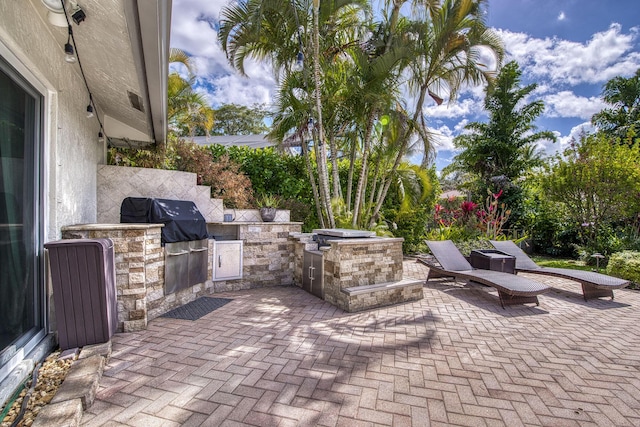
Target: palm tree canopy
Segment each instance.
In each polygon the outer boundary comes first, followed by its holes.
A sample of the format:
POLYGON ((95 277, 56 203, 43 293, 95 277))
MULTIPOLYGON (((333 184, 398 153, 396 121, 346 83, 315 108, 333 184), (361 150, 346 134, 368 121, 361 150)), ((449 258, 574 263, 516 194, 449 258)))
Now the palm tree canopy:
POLYGON ((618 76, 612 79, 605 84, 602 94, 602 99, 611 106, 593 115, 591 122, 606 134, 623 138, 627 136, 632 132, 631 136, 636 136, 640 135, 640 69, 638 69, 633 77, 627 78, 618 76))

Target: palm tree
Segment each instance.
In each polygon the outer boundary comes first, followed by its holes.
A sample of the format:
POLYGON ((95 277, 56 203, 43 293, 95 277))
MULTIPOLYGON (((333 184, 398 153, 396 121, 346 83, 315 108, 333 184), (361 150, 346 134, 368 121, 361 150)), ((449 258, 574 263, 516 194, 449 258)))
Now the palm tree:
MULTIPOLYGON (((301 82, 303 91, 310 95, 306 108, 314 124, 316 159, 318 168, 319 202, 329 225, 334 226, 330 192, 322 106, 322 86, 321 81, 324 56, 335 56, 336 44, 328 47, 320 44, 320 40, 331 42, 342 39, 343 34, 353 33, 354 22, 358 22, 359 11, 366 6, 366 2, 359 0, 340 0, 331 2, 283 0, 248 0, 227 6, 221 13, 219 39, 231 65, 241 73, 245 75, 244 62, 249 57, 260 60, 270 59, 276 78, 279 82, 293 72, 293 66, 299 54, 313 58, 313 86, 309 88, 305 79, 301 82), (302 42, 310 40, 310 45, 302 42)), ((347 41, 343 46, 350 46, 351 42, 347 41)), ((306 68, 302 75, 307 76, 306 68)))
POLYGON ((524 103, 525 99, 536 89, 536 84, 520 86, 521 72, 517 63, 513 61, 505 65, 498 76, 495 87, 488 91, 485 100, 485 108, 489 114, 488 123, 472 122, 464 127, 470 132, 454 138, 455 147, 463 150, 455 158, 449 169, 454 169, 473 172, 488 186, 491 179, 497 176, 503 176, 511 181, 515 181, 528 171, 541 164, 542 158, 535 148, 538 141, 545 140, 556 141, 556 136, 550 131, 536 131, 535 120, 544 112, 544 103, 540 100, 524 103))
POLYGON ((315 159, 318 167, 318 206, 330 227, 334 224, 330 199, 341 196, 337 172, 338 142, 346 143, 341 152, 350 153, 351 163, 343 207, 353 208, 351 227, 363 227, 376 221, 390 187, 414 136, 418 136, 428 155, 431 145, 422 110, 428 96, 439 102, 448 95, 451 103, 462 86, 490 81, 493 74, 481 63, 480 50, 493 53, 498 63, 502 60, 502 46, 496 35, 485 26, 481 9, 486 0, 427 0, 416 4, 418 19, 413 20, 400 16, 404 1, 396 0, 388 4, 388 16, 379 24, 371 24, 361 12, 364 8, 360 0, 321 1, 317 0, 245 0, 225 8, 221 15, 219 38, 231 64, 243 74, 245 58, 270 59, 281 88, 274 127, 282 139, 289 131, 299 135, 311 118, 313 125, 315 159), (392 116, 402 125, 392 137, 376 135, 375 126, 380 116, 392 116), (306 67, 302 73, 294 72, 292 66, 299 52, 312 59, 312 67, 306 67), (414 106, 406 106, 400 96, 404 84, 415 98, 414 106), (331 192, 327 156, 332 159, 333 185, 331 192), (354 196, 351 189, 356 165, 359 171, 354 196), (374 149, 375 166, 370 160, 374 149))
POLYGON ((640 69, 638 69, 633 77, 627 78, 619 76, 608 81, 603 88, 602 99, 611 106, 593 115, 592 122, 600 130, 606 134, 624 139, 627 137, 634 137, 637 139, 640 135, 640 69))
POLYGON ((184 51, 174 48, 170 48, 169 63, 181 63, 187 68, 188 74, 188 78, 184 78, 177 72, 171 72, 168 77, 168 105, 167 120, 171 130, 180 135, 194 135, 197 129, 204 129, 206 134, 213 125, 214 115, 213 109, 208 104, 204 96, 192 89, 195 82, 194 71, 194 66, 190 58, 184 51))
MULTIPOLYGON (((468 84, 474 85, 492 81, 494 72, 488 69, 481 59, 482 54, 492 54, 499 65, 504 55, 502 42, 494 31, 487 27, 484 21, 482 7, 487 0, 445 0, 441 2, 428 2, 426 9, 427 16, 425 20, 412 22, 405 30, 405 35, 394 37, 402 41, 409 40, 415 41, 413 59, 408 65, 406 71, 410 73, 409 88, 416 99, 413 111, 412 122, 424 125, 423 107, 427 96, 433 98, 439 105, 447 95, 452 103, 461 88, 468 84)), ((411 136, 419 129, 411 125, 398 141, 400 146, 392 171, 393 173, 399 167, 410 141, 411 136)), ((388 178, 384 183, 381 197, 373 211, 371 223, 377 218, 392 180, 388 178)), ((432 150, 427 132, 422 131, 418 133, 424 145, 425 154, 432 150)))
POLYGON ((194 91, 193 86, 194 78, 185 79, 176 73, 171 73, 168 77, 168 100, 167 121, 171 130, 182 136, 188 135, 193 136, 197 129, 203 129, 207 134, 213 125, 214 115, 214 111, 207 103, 203 95, 194 91))
POLYGON ((184 65, 187 69, 189 76, 192 76, 195 70, 195 66, 191 60, 191 57, 187 53, 180 49, 176 48, 171 48, 169 54, 169 59, 168 61, 170 64, 175 63, 180 63, 184 65))
POLYGON ((309 94, 301 95, 299 90, 301 84, 300 79, 303 77, 298 73, 293 73, 283 79, 280 86, 275 100, 276 110, 271 131, 268 135, 272 139, 284 142, 288 135, 290 139, 297 140, 296 144, 300 145, 309 177, 312 190, 317 211, 317 216, 322 228, 325 227, 323 211, 318 189, 312 164, 311 163, 306 135, 308 131, 308 126, 310 118, 306 102, 309 94), (293 136, 288 134, 293 130, 293 136))
POLYGON ((351 57, 354 64, 353 74, 349 80, 348 91, 350 95, 348 102, 354 112, 355 120, 361 127, 362 147, 361 160, 362 164, 354 198, 352 226, 357 227, 361 222, 361 211, 366 198, 366 192, 368 176, 368 163, 374 130, 374 126, 379 117, 387 113, 399 100, 399 63, 404 60, 406 51, 395 48, 379 53, 364 49, 354 50, 351 57))

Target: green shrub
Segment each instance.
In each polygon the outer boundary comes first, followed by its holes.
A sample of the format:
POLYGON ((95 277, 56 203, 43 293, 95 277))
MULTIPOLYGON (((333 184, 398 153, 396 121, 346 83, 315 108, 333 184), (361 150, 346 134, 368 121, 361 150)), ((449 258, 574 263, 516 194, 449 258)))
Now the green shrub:
POLYGON ((637 285, 640 284, 640 252, 630 251, 622 251, 612 255, 606 269, 607 274, 629 280, 633 282, 637 285))
POLYGON ((455 245, 461 253, 465 256, 470 256, 471 251, 477 249, 494 249, 489 240, 482 238, 472 240, 454 241, 455 245))

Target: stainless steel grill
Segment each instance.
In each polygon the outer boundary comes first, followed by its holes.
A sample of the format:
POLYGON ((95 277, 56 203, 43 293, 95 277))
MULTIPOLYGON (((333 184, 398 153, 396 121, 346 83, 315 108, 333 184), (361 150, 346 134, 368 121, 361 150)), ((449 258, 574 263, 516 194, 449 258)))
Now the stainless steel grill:
POLYGON ((347 239, 366 238, 375 237, 375 232, 363 230, 344 229, 338 228, 333 229, 317 229, 313 230, 314 235, 314 240, 318 243, 319 247, 324 247, 330 245, 329 241, 334 240, 347 239))
POLYGON ((206 281, 207 277, 208 247, 208 239, 170 243, 165 243, 165 294, 173 293, 206 281))
POLYGON ((208 268, 208 235, 206 227, 206 222, 194 203, 190 201, 143 198, 125 198, 121 206, 121 223, 159 223, 164 224, 162 231, 162 243, 165 248, 165 277, 164 286, 165 294, 170 294, 206 281, 208 268))

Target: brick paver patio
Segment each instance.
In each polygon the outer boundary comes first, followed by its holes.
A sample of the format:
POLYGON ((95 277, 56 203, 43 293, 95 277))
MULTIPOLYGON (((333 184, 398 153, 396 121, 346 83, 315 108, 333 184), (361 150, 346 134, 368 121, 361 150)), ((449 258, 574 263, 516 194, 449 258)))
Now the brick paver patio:
MULTIPOLYGON (((497 295, 491 288, 443 281, 426 284, 424 300, 355 314, 346 313, 293 286, 216 294, 234 301, 196 321, 159 318, 150 322, 147 331, 115 335, 112 355, 103 377, 95 404, 83 415, 82 423, 89 426, 126 425, 146 427, 184 425, 224 426, 243 425, 272 426, 304 425, 347 426, 371 425, 558 426, 640 426, 640 291, 616 290, 616 299, 584 302, 576 282, 535 277, 555 287, 553 291, 540 297, 540 306, 500 307, 497 295)), ((426 278, 426 266, 405 261, 405 276, 426 278)))

